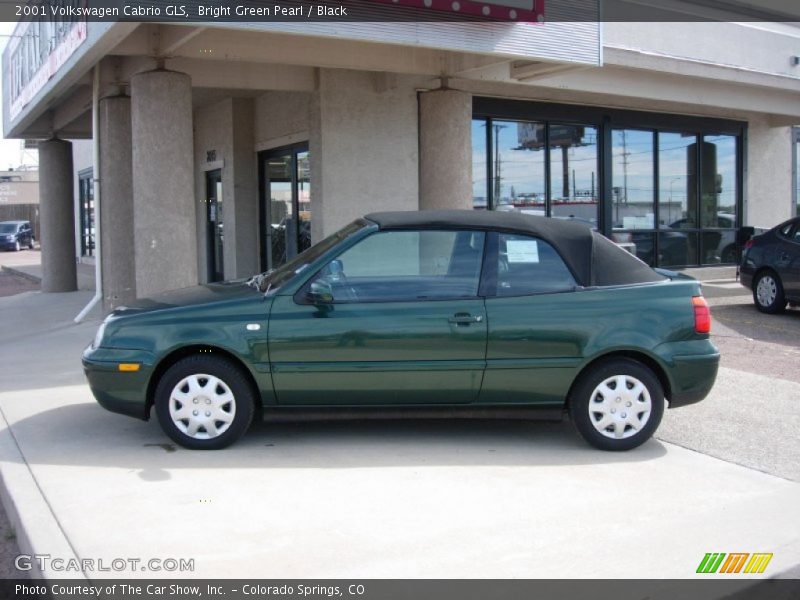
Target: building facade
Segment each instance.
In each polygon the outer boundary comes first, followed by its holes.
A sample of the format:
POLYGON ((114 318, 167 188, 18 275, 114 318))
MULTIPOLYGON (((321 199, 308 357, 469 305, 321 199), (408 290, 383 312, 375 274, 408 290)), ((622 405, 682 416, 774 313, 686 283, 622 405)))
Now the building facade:
MULTIPOLYGON (((735 263, 734 230, 744 224, 768 228, 798 213, 796 124, 800 123, 800 69, 792 60, 800 44, 800 28, 788 23, 737 22, 736 13, 726 13, 728 22, 603 23, 562 20, 540 23, 204 23, 200 24, 72 23, 36 35, 54 35, 52 48, 64 48, 46 80, 24 61, 27 31, 42 24, 20 24, 20 44, 10 45, 3 56, 5 129, 12 136, 40 139, 41 177, 59 179, 43 188, 43 255, 80 256, 95 251, 79 220, 99 203, 103 293, 107 309, 167 289, 246 276, 276 266, 362 214, 374 211, 447 208, 518 211, 580 221, 627 245, 642 259, 655 266, 684 267, 735 263), (75 159, 68 140, 91 138, 96 133, 98 162, 75 159), (93 94, 97 95, 96 132, 92 127, 93 94), (94 197, 93 179, 99 179, 99 199, 94 197), (71 231, 67 242, 55 230, 71 231)), ((49 272, 61 274, 47 289, 70 288, 71 280, 55 262, 49 272)))

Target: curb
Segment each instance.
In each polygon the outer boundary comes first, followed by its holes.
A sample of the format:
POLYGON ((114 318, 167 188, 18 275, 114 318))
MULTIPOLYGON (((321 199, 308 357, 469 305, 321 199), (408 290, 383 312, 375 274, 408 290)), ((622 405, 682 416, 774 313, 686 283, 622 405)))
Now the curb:
MULTIPOLYGON (((22 453, 0 405, 0 499, 5 509, 10 523, 14 529, 21 555, 42 555, 62 559, 66 562, 74 560, 79 564, 79 560, 47 501, 22 453)), ((33 579, 71 579, 88 580, 83 572, 65 571, 54 572, 47 566, 42 570, 34 559, 31 570, 26 574, 33 579)))
POLYGON ((10 267, 4 265, 1 267, 3 271, 23 278, 38 284, 41 284, 41 278, 26 272, 10 267))

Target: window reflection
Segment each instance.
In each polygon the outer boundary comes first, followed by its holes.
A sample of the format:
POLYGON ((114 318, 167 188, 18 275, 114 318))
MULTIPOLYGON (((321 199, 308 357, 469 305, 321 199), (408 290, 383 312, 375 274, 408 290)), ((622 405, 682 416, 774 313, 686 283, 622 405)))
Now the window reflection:
POLYGON ((551 217, 576 220, 596 228, 597 221, 598 189, 597 169, 598 165, 597 144, 597 128, 589 126, 551 124, 549 133, 551 194, 551 217))
POLYGON ((545 125, 540 123, 526 122, 492 121, 492 129, 494 144, 494 156, 492 173, 494 206, 495 210, 514 210, 544 216, 546 212, 545 169, 545 125))
POLYGON ((688 150, 696 144, 696 136, 680 133, 660 132, 659 137, 659 226, 663 228, 674 228, 683 229, 696 227, 696 210, 693 174, 696 170, 694 164, 694 153, 688 150))
POLYGON ((479 210, 484 210, 488 208, 487 187, 487 180, 486 175, 487 163, 486 146, 487 142, 486 135, 487 119, 474 119, 472 122, 472 174, 473 196, 473 208, 479 210))
MULTIPOLYGON (((473 205, 479 209, 511 210, 572 220, 597 228, 599 213, 603 215, 604 233, 651 265, 682 266, 736 262, 735 234, 740 191, 739 186, 738 136, 651 128, 644 121, 639 128, 610 128, 606 136, 601 135, 603 129, 588 125, 567 124, 541 120, 514 121, 488 118, 473 121, 473 205), (607 155, 611 168, 611 181, 599 182, 599 154, 607 155), (603 212, 598 211, 601 194, 605 203, 603 212), (601 139, 608 145, 601 151, 601 139)), ((799 155, 795 160, 800 171, 799 155)))
POLYGON ((613 130, 612 135, 612 211, 613 227, 627 230, 644 229, 651 229, 655 228, 654 207, 655 194, 654 187, 654 133, 647 131, 625 130, 613 130))

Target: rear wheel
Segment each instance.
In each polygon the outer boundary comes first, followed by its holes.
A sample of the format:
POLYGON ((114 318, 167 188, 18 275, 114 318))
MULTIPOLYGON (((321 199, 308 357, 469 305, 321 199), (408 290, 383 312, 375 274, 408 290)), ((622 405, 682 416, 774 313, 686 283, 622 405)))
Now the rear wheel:
POLYGON ((165 433, 178 444, 191 449, 220 449, 228 446, 241 437, 248 428, 252 420, 255 406, 255 395, 240 368, 227 359, 212 355, 199 355, 188 357, 177 362, 166 371, 157 385, 155 395, 155 409, 160 424, 165 433))
POLYGON ((783 312, 787 303, 781 281, 778 275, 771 271, 765 271, 757 276, 753 284, 753 297, 756 308, 763 313, 772 314, 783 312))
POLYGON ((32 236, 29 240, 28 247, 31 250, 35 249, 34 248, 34 239, 32 236))
POLYGON ((658 427, 664 411, 664 392, 658 379, 650 369, 635 360, 624 358, 602 361, 580 377, 569 400, 569 409, 571 418, 581 436, 590 444, 603 450, 620 451, 632 449, 647 441, 658 427))

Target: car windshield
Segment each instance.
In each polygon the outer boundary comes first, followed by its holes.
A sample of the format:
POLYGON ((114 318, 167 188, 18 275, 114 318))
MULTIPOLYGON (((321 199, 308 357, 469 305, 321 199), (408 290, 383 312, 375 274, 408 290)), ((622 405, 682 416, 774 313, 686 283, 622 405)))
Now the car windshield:
POLYGON ((358 219, 309 248, 279 267, 255 276, 245 283, 265 293, 273 294, 285 283, 304 270, 321 256, 340 242, 371 224, 364 219, 358 219))
POLYGON ((17 225, 13 223, 0 223, 0 234, 4 234, 15 233, 17 230, 17 225))

